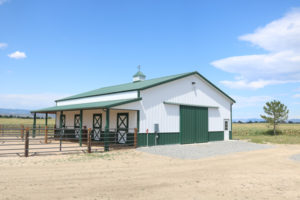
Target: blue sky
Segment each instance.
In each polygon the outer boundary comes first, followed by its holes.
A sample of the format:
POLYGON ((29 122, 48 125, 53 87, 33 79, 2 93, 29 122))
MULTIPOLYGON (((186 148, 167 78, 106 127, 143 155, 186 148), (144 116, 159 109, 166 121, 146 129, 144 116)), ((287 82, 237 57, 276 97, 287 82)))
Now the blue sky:
POLYGON ((49 1, 29 0, 0 0, 0 107, 32 109, 51 106, 54 99, 102 87, 131 81, 133 75, 137 70, 136 66, 141 64, 143 73, 147 75, 147 79, 191 71, 198 71, 238 101, 233 108, 233 118, 243 118, 258 117, 263 112, 262 107, 267 100, 277 99, 286 104, 290 111, 290 118, 300 118, 300 2, 293 0, 281 0, 215 1, 211 0, 207 1, 176 0, 168 1, 141 0, 137 1, 113 1, 53 0, 49 1))

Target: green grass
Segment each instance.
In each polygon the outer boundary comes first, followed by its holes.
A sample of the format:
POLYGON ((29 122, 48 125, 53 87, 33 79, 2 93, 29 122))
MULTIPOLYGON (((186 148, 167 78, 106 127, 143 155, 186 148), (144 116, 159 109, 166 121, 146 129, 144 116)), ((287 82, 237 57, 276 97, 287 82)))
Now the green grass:
POLYGON ((263 123, 255 123, 243 124, 233 123, 233 139, 248 140, 252 142, 259 143, 265 143, 286 144, 300 144, 300 124, 282 124, 278 125, 276 135, 273 135, 273 131, 271 126, 269 124, 263 123))

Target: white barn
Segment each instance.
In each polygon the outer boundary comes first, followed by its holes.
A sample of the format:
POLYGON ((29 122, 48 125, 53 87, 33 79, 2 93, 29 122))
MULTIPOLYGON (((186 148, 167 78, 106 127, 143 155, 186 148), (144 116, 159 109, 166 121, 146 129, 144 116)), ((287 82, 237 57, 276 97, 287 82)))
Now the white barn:
POLYGON ((222 140, 228 140, 232 138, 232 104, 236 102, 221 90, 209 81, 198 72, 193 72, 146 80, 144 75, 140 71, 133 76, 133 82, 125 84, 101 88, 62 99, 56 100, 56 106, 48 108, 32 111, 36 117, 36 113, 51 113, 56 114, 56 128, 63 128, 74 133, 74 137, 80 138, 84 128, 91 128, 93 132, 93 140, 97 140, 101 141, 106 133, 112 137, 115 142, 120 144, 129 143, 132 139, 133 129, 137 127, 137 142, 138 146, 171 144, 180 144, 195 143, 222 140))

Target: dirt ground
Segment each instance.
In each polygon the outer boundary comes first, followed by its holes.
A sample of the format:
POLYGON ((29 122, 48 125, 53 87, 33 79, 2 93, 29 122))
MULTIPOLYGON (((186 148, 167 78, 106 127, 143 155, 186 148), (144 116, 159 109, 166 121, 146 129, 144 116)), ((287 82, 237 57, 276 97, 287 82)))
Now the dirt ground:
POLYGON ((300 199, 300 162, 291 160, 290 156, 300 153, 300 145, 276 145, 275 148, 239 153, 196 160, 182 160, 130 150, 123 150, 104 153, 72 155, 39 156, 26 158, 12 157, 0 157, 0 199, 100 199, 215 199, 273 199, 300 199))

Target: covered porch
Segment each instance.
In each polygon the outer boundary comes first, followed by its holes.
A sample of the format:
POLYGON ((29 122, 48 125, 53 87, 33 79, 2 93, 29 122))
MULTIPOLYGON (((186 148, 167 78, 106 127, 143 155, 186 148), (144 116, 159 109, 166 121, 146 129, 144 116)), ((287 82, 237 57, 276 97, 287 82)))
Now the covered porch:
POLYGON ((135 142, 134 133, 139 131, 139 110, 125 109, 117 109, 113 107, 137 101, 141 98, 135 98, 137 99, 118 100, 79 104, 60 106, 56 106, 39 110, 33 111, 34 117, 33 127, 36 128, 36 117, 37 113, 45 113, 45 125, 48 126, 47 122, 48 114, 55 114, 56 116, 54 130, 55 128, 55 137, 57 137, 78 142, 81 147, 83 142, 87 139, 87 135, 89 132, 94 145, 104 145, 106 151, 108 151, 110 146, 133 146, 135 142))

